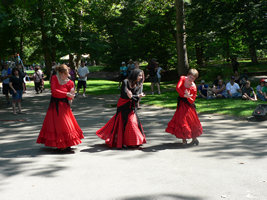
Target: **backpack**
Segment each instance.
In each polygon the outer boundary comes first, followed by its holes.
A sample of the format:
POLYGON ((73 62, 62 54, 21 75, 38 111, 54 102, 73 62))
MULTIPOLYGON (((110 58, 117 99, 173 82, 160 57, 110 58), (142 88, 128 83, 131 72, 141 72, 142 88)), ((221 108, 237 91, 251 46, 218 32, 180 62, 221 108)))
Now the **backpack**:
POLYGON ((253 115, 254 116, 256 120, 261 121, 267 120, 267 104, 259 104, 253 112, 252 116, 253 115))

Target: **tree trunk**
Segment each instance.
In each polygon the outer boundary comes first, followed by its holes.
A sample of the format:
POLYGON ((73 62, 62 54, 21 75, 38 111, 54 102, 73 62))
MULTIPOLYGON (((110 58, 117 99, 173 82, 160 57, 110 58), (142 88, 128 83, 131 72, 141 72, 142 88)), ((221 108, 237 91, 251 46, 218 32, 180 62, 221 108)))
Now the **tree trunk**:
POLYGON ((254 41, 254 38, 251 30, 248 26, 247 30, 248 34, 249 51, 252 63, 254 64, 258 64, 257 54, 256 53, 256 49, 254 41))
POLYGON ((175 0, 176 12, 176 26, 177 30, 176 35, 177 40, 176 44, 177 52, 177 63, 178 63, 177 67, 177 71, 179 76, 188 74, 187 73, 189 68, 187 53, 186 44, 185 22, 184 19, 184 1, 182 0, 175 0))
POLYGON ((70 53, 69 56, 69 65, 71 69, 75 69, 74 58, 73 54, 70 53))
POLYGON ((44 25, 45 21, 45 13, 43 9, 43 4, 42 0, 40 0, 39 3, 39 11, 41 22, 41 27, 42 43, 42 47, 45 61, 46 75, 49 77, 51 71, 52 65, 51 54, 50 50, 49 39, 46 33, 46 29, 44 25))
POLYGON ((76 67, 78 68, 80 65, 81 58, 81 54, 78 53, 76 59, 76 67))
POLYGON ((231 55, 230 57, 230 47, 229 38, 226 38, 226 48, 225 46, 226 50, 225 48, 226 53, 225 55, 226 59, 225 57, 226 61, 230 59, 231 55))
POLYGON ((24 48, 23 43, 24 37, 22 32, 20 35, 20 50, 19 51, 20 57, 23 62, 24 63, 23 57, 24 59, 23 46, 24 48))

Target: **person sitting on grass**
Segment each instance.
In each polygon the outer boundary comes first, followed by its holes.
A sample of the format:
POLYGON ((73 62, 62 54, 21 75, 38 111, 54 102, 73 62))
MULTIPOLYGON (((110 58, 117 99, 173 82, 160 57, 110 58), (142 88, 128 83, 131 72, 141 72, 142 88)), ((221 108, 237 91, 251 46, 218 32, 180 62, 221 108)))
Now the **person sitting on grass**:
POLYGON ((235 76, 232 76, 230 82, 227 83, 226 87, 228 98, 239 98, 243 95, 241 95, 242 92, 238 84, 236 83, 235 82, 235 76))
POLYGON ((264 98, 264 101, 267 101, 267 80, 265 80, 265 85, 262 89, 263 94, 264 98))
POLYGON ((263 93, 262 90, 265 84, 265 79, 261 79, 260 82, 260 84, 256 87, 256 91, 258 99, 263 100, 261 101, 265 101, 265 98, 263 93))
POLYGON ((207 99, 207 94, 209 85, 205 84, 205 80, 201 80, 201 83, 198 87, 199 95, 198 96, 199 98, 203 98, 207 99))
POLYGON ((218 85, 213 87, 213 90, 212 90, 214 93, 216 98, 225 98, 227 97, 227 93, 225 84, 221 78, 218 82, 218 85))
POLYGON ((253 89, 250 85, 250 81, 246 81, 246 83, 244 87, 242 89, 242 99, 244 100, 248 100, 257 101, 257 97, 253 89))

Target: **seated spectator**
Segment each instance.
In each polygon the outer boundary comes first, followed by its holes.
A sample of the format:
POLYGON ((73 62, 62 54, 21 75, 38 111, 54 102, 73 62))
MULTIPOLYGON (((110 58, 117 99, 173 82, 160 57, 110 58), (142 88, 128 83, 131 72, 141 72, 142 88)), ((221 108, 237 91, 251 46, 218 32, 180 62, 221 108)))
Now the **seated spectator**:
POLYGON ((261 101, 265 101, 265 98, 263 93, 262 90, 265 84, 265 79, 261 79, 260 82, 260 83, 256 88, 256 92, 258 99, 263 100, 261 101))
POLYGON ((263 88, 262 89, 263 94, 264 98, 264 101, 267 101, 267 81, 265 78, 265 84, 263 88))
POLYGON ((238 84, 236 83, 235 82, 235 78, 236 77, 232 76, 230 82, 227 83, 226 87, 227 93, 227 97, 230 98, 240 98, 242 96, 241 93, 242 92, 238 84))
POLYGON ((214 92, 216 98, 225 98, 227 97, 227 93, 225 84, 221 78, 218 82, 218 85, 213 88, 213 92, 214 92))
POLYGON ((240 84, 240 77, 238 71, 236 71, 235 70, 234 75, 235 80, 234 81, 238 84, 240 84))
POLYGON ((198 87, 199 94, 198 97, 201 98, 207 98, 207 94, 208 88, 209 87, 206 83, 205 85, 205 80, 201 80, 201 83, 198 87))
POLYGON ((253 89, 250 85, 250 81, 246 81, 246 83, 244 87, 242 89, 242 99, 244 100, 248 100, 257 101, 257 97, 253 89))
POLYGON ((216 86, 218 86, 219 79, 220 81, 222 79, 222 76, 219 74, 218 74, 216 79, 213 83, 213 87, 216 86))

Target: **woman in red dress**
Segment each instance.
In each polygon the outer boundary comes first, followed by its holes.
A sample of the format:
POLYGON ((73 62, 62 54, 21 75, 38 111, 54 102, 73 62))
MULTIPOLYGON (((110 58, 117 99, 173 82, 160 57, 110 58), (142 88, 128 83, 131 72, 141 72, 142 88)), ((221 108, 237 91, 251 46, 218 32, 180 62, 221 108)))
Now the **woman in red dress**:
POLYGON ((136 112, 137 110, 137 103, 140 97, 146 96, 140 92, 141 88, 142 71, 139 69, 133 69, 129 77, 122 82, 121 91, 121 95, 119 100, 117 104, 117 113, 100 129, 96 133, 97 136, 104 140, 109 147, 114 147, 119 148, 131 146, 134 147, 141 145, 146 142, 146 140, 142 126, 136 112))
POLYGON ((70 103, 73 99, 75 94, 73 81, 69 80, 68 77, 69 75, 67 66, 65 64, 56 67, 57 74, 52 76, 51 83, 51 93, 52 93, 49 107, 46 114, 41 131, 37 140, 37 143, 41 143, 46 146, 55 147, 61 150, 71 150, 71 146, 80 144, 83 137, 84 139, 83 133, 76 120, 72 112, 70 107, 70 103))
POLYGON ((168 125, 165 131, 174 135, 178 138, 183 139, 183 145, 187 145, 187 139, 192 139, 191 145, 198 145, 199 143, 197 137, 201 135, 203 130, 196 111, 194 103, 197 93, 197 89, 194 81, 198 76, 198 71, 195 69, 190 69, 187 76, 181 76, 179 81, 176 87, 176 90, 179 94, 176 112, 171 120, 168 125))

